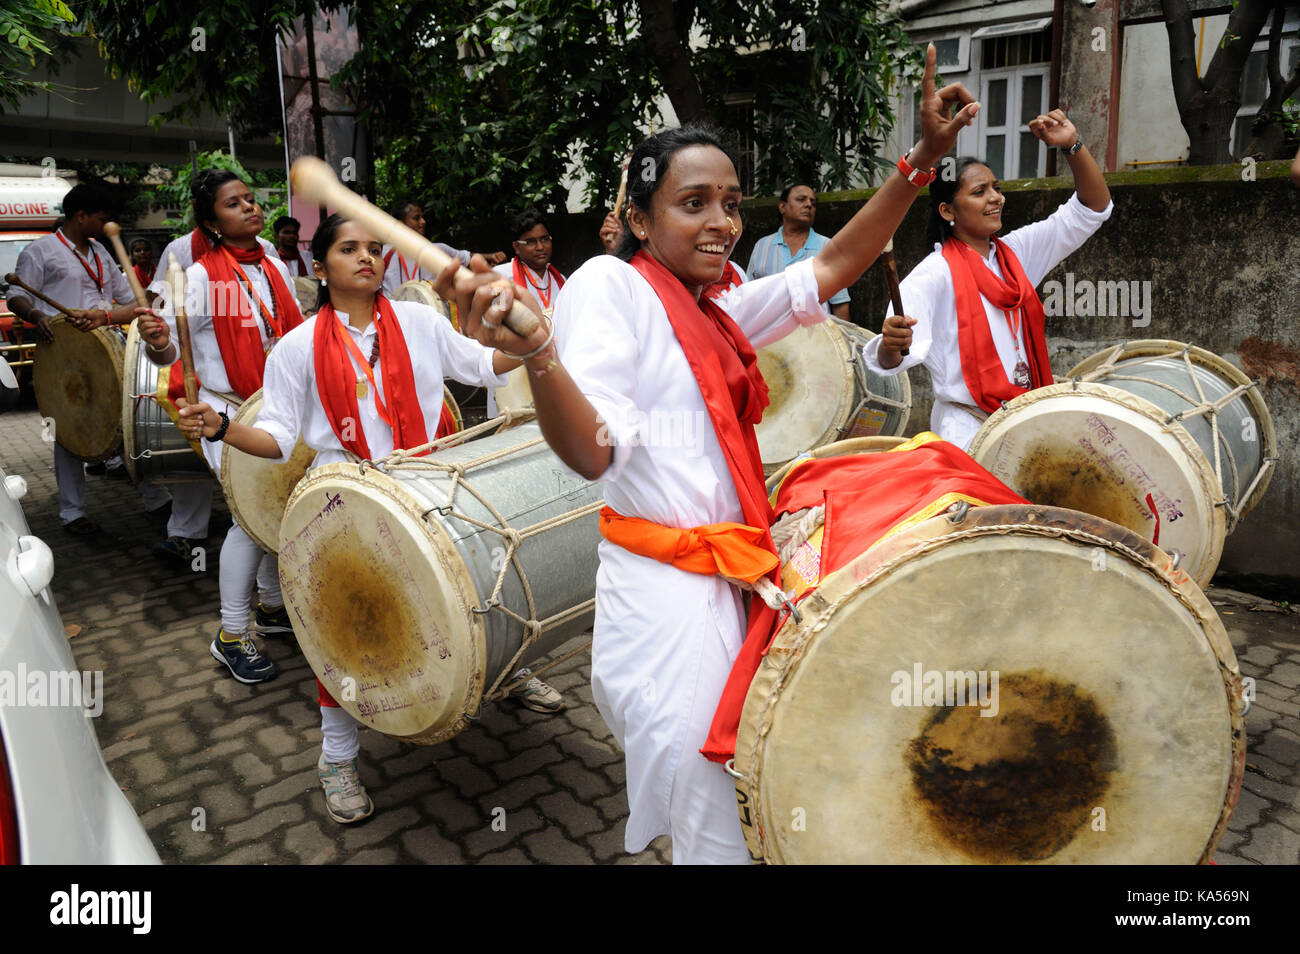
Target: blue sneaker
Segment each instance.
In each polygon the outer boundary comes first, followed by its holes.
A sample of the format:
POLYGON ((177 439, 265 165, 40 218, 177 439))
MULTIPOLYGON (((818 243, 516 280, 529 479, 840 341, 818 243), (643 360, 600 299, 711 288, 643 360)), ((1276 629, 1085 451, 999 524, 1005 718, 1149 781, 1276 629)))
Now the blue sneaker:
POLYGON ((254 628, 264 635, 281 635, 294 636, 292 621, 286 607, 282 606, 274 608, 268 607, 259 601, 256 608, 254 628))
POLYGON ((252 640, 246 636, 235 642, 226 642, 221 638, 226 635, 223 627, 210 646, 210 654, 229 669, 233 678, 244 684, 255 684, 270 680, 275 676, 277 671, 273 662, 261 654, 252 640))

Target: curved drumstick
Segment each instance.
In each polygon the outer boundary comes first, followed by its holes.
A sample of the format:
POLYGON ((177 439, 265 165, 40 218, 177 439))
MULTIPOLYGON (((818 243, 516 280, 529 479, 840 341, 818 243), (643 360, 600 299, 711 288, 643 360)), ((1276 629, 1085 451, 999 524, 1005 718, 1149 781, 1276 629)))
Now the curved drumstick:
MULTIPOLYGON (((884 266, 887 285, 895 315, 900 317, 904 316, 899 279, 893 252, 893 238, 892 235, 882 251, 881 256, 884 266)), ((899 353, 903 356, 907 356, 911 349, 902 349, 899 353)))
POLYGON ((77 318, 72 310, 62 305, 25 283, 14 272, 5 276, 5 281, 11 285, 16 285, 43 302, 70 318, 77 318))
POLYGON ((120 237, 121 228, 116 222, 106 222, 102 231, 110 240, 119 263, 127 278, 138 306, 143 307, 148 307, 149 303, 120 237))
POLYGON ((179 355, 181 361, 186 399, 189 404, 197 403, 197 383, 195 375, 191 340, 187 317, 184 310, 186 290, 185 275, 174 255, 170 254, 168 260, 167 281, 172 293, 177 334, 179 355))
MULTIPOLYGON (((451 259, 431 242, 341 184, 327 162, 315 157, 300 157, 291 166, 290 179, 293 192, 324 206, 331 206, 342 215, 366 227, 382 242, 389 244, 404 256, 433 272, 440 272, 451 259)), ((504 320, 507 326, 518 335, 527 337, 539 326, 538 318, 517 299, 504 320)))

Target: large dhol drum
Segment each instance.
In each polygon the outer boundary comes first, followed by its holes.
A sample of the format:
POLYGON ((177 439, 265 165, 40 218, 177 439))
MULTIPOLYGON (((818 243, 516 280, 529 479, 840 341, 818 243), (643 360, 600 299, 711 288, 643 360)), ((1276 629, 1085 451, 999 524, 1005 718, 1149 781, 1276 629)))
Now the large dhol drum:
POLYGON ((119 397, 122 393, 125 334, 116 325, 85 332, 80 331, 63 316, 54 316, 48 321, 54 341, 37 343, 33 369, 33 386, 40 414, 55 421, 55 439, 73 455, 90 462, 105 460, 115 455, 122 446, 122 419, 119 397))
POLYGON ((861 350, 875 335, 870 331, 832 317, 819 324, 800 328, 776 343, 758 351, 758 366, 769 387, 770 403, 755 431, 765 471, 769 474, 801 453, 843 439, 876 436, 900 436, 905 430, 911 409, 911 390, 906 372, 895 376, 879 376, 867 370, 861 350))
POLYGON ((121 407, 121 423, 123 438, 123 458, 129 474, 135 480, 147 479, 164 484, 209 480, 213 476, 201 451, 184 437, 160 401, 166 398, 170 370, 153 364, 149 359, 135 321, 130 326, 125 347, 125 368, 121 407))
POLYGON ((319 296, 320 282, 315 278, 303 276, 296 276, 293 280, 294 293, 301 312, 305 317, 314 313, 319 296))
POLYGON ((742 826, 753 857, 773 863, 1181 863, 1208 861, 1236 803, 1245 761, 1242 682, 1227 635, 1208 600, 1166 553, 1124 528, 1079 512, 1029 505, 959 506, 892 532, 823 580, 777 634, 746 696, 733 765, 742 826))
POLYGON ((520 666, 586 630, 593 622, 600 487, 571 476, 541 437, 534 423, 379 469, 352 464, 326 464, 305 477, 290 499, 280 532, 280 575, 301 648, 315 673, 343 707, 363 724, 407 742, 433 745, 458 733, 478 711, 483 699, 520 666))
POLYGON ((1150 340, 1126 343, 1093 356, 1070 371, 1071 380, 1026 393, 1005 405, 985 422, 971 444, 970 455, 1023 496, 1036 503, 1077 509, 1112 521, 1181 556, 1183 568, 1203 586, 1210 581, 1221 557, 1224 539, 1264 493, 1277 457, 1276 439, 1271 417, 1256 386, 1239 370, 1214 353, 1175 341, 1150 340))
MULTIPOLYGON (((266 552, 274 553, 278 550, 280 523, 291 494, 315 459, 316 453, 300 439, 286 462, 280 463, 238 451, 223 444, 221 455, 221 486, 232 517, 257 545, 266 552)), ((255 426, 262 407, 263 392, 258 388, 239 408, 232 421, 247 426, 255 426)))
POLYGON ((396 290, 393 296, 393 300, 415 302, 433 308, 449 321, 452 321, 451 310, 447 301, 439 296, 434 290, 430 282, 423 280, 413 280, 401 284, 396 290))

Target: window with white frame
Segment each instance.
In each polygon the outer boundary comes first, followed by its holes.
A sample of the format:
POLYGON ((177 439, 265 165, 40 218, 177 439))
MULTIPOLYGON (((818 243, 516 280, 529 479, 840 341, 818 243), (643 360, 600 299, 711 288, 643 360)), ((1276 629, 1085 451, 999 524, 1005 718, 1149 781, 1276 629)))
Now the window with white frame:
POLYGON ((971 37, 980 41, 979 99, 983 107, 977 118, 980 154, 999 179, 1035 178, 1045 174, 1047 149, 1029 130, 1028 123, 1047 110, 1051 45, 1050 18, 1011 24, 1001 24, 980 28, 971 37))
MULTIPOLYGON (((1243 69, 1241 106, 1238 111, 1231 130, 1230 153, 1239 158, 1253 139, 1251 127, 1269 92, 1269 80, 1267 70, 1267 35, 1271 28, 1271 20, 1262 32, 1260 41, 1256 43, 1243 69)), ((1300 63, 1300 41, 1296 37, 1297 20, 1291 19, 1285 23, 1285 31, 1279 50, 1279 64, 1285 78, 1289 78, 1295 71, 1300 63)))

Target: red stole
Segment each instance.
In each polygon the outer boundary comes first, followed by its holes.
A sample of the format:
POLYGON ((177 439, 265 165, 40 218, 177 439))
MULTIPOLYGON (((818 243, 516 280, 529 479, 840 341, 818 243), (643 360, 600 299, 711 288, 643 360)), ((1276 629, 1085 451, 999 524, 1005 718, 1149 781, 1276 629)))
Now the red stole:
POLYGON ((297 249, 289 256, 277 247, 277 253, 279 257, 287 266, 295 262, 299 265, 297 276, 292 277, 313 277, 309 267, 302 255, 301 251, 297 249))
MULTIPOLYGON (((754 429, 769 402, 767 386, 759 371, 754 349, 734 320, 710 300, 695 300, 680 281, 659 262, 640 251, 629 262, 649 283, 663 304, 678 341, 698 383, 737 493, 745 525, 761 530, 761 544, 776 553, 770 534, 772 511, 767 498, 760 455, 754 429)), ((745 643, 735 663, 702 754, 713 761, 724 761, 731 756, 743 698, 743 689, 736 704, 733 686, 743 681, 746 690, 776 627, 777 613, 756 597, 752 602, 745 643)), ((778 570, 768 577, 779 585, 778 570)))
POLYGON ((195 228, 190 236, 191 252, 191 258, 192 262, 198 262, 208 251, 212 250, 213 246, 201 229, 195 228))
POLYGON ((548 291, 546 299, 541 302, 544 309, 549 309, 555 294, 563 285, 565 280, 561 273, 552 265, 548 263, 547 270, 551 284, 540 287, 532 279, 523 262, 516 256, 513 261, 513 281, 517 284, 535 292, 541 301, 542 290, 545 286, 548 291))
MULTIPOLYGON (((354 364, 345 336, 349 335, 331 304, 326 304, 316 316, 313 350, 317 392, 332 429, 343 447, 365 460, 372 458, 360 419, 357 392, 358 381, 366 381, 365 371, 354 364), (345 431, 343 426, 345 419, 355 423, 345 431)), ((374 395, 377 407, 392 429, 395 449, 415 447, 429 442, 424 415, 419 403, 412 363, 403 332, 388 299, 381 294, 376 297, 376 326, 385 404, 380 404, 378 394, 374 395)), ((445 423, 454 425, 444 403, 436 436, 442 436, 445 423)))
POLYGON ((1024 332, 1026 355, 1033 389, 1054 383, 1046 347, 1044 310, 1018 259, 1006 243, 995 237, 992 241, 999 265, 1006 279, 999 279, 973 249, 960 240, 950 238, 942 247, 942 254, 948 264, 954 285, 961 365, 965 382, 977 405, 989 413, 997 412, 1002 403, 1026 392, 1008 379, 991 334, 988 317, 981 296, 1005 312, 1012 325, 1018 312, 1024 332))
POLYGON ((146 272, 138 265, 132 265, 133 269, 138 280, 142 288, 147 288, 152 281, 156 268, 146 272))
POLYGON ((707 286, 704 291, 702 297, 712 300, 717 298, 743 283, 738 271, 734 264, 729 260, 725 263, 722 275, 719 280, 707 286))
MULTIPOLYGON (((261 387, 266 354, 259 328, 260 319, 254 316, 249 297, 251 287, 245 288, 242 280, 237 278, 234 264, 264 264, 267 255, 259 242, 253 250, 235 249, 224 246, 213 247, 198 260, 209 275, 208 309, 213 318, 214 331, 231 388, 239 397, 246 399, 261 387), (236 314, 227 314, 232 303, 236 314), (230 293, 238 288, 238 296, 230 293)), ((277 269, 266 263, 264 268, 272 293, 271 314, 264 314, 272 335, 278 339, 303 322, 296 299, 277 269)))

